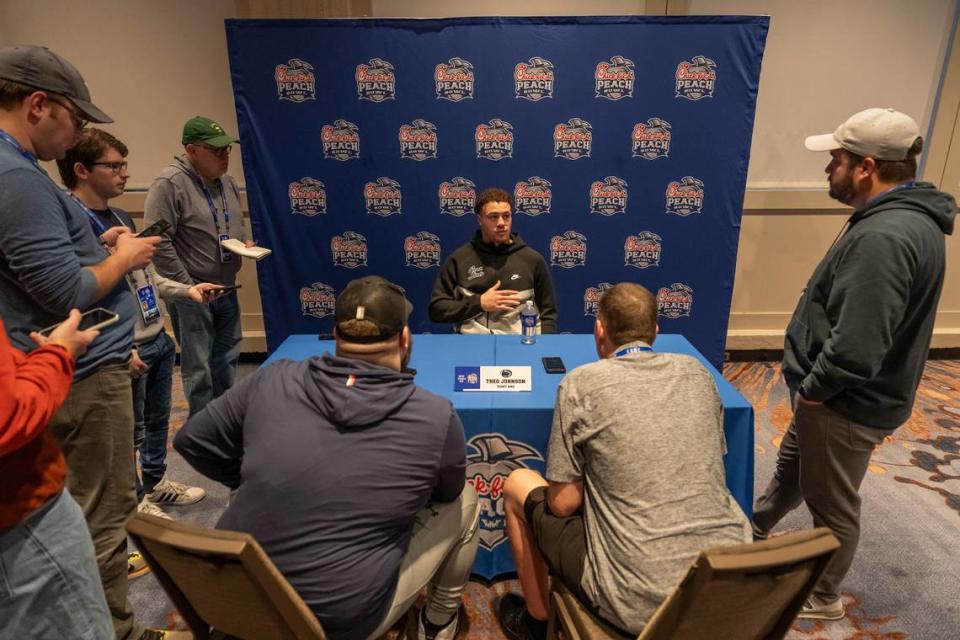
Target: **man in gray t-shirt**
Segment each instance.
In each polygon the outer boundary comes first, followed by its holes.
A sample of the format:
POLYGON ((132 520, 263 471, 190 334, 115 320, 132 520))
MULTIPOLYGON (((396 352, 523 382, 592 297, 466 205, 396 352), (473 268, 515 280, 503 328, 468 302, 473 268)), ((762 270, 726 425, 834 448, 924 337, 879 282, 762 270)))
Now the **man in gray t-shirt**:
POLYGON ((511 594, 501 599, 497 610, 508 638, 542 638, 548 610, 548 572, 578 595, 597 615, 629 633, 636 634, 682 577, 700 549, 751 541, 749 523, 724 484, 722 406, 711 374, 693 357, 651 351, 656 332, 657 304, 650 292, 635 283, 621 283, 606 291, 600 301, 594 333, 600 361, 575 368, 560 385, 549 443, 546 480, 527 468, 511 473, 505 486, 507 529, 525 599, 511 594))

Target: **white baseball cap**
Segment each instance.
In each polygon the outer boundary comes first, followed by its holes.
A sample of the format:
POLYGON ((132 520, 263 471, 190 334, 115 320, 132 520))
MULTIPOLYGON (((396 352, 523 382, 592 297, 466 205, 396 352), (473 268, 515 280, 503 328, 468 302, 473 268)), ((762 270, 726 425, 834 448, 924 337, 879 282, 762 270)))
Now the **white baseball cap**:
POLYGON ((841 148, 861 156, 890 161, 901 161, 907 158, 908 152, 920 134, 918 124, 909 116, 890 108, 870 108, 852 115, 832 133, 810 136, 805 139, 805 147, 812 151, 829 151, 841 148))

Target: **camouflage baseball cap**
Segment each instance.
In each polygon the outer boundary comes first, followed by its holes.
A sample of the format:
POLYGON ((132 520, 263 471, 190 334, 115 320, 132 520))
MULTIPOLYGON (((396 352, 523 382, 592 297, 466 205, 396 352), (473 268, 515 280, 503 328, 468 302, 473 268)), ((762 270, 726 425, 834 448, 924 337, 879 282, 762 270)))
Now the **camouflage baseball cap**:
POLYGON ((112 119, 92 103, 90 93, 79 71, 68 61, 46 47, 30 45, 0 47, 0 79, 16 82, 33 88, 64 96, 72 102, 87 120, 98 123, 112 123, 112 119))
POLYGON ((407 323, 407 319, 412 310, 412 305, 406 298, 403 289, 397 285, 379 276, 368 276, 350 281, 335 301, 335 310, 337 337, 349 342, 360 343, 379 342, 398 335, 407 323), (363 322, 349 323, 353 320, 363 322))
POLYGON ((217 123, 209 118, 201 116, 195 116, 186 122, 183 129, 182 144, 196 143, 201 142, 215 148, 222 148, 240 141, 227 134, 223 128, 217 123))

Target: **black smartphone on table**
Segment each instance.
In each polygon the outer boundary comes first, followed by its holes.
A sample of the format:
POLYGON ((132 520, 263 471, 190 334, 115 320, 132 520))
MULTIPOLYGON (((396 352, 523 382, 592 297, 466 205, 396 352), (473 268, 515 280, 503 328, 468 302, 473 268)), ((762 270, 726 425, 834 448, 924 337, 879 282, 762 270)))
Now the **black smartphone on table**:
MULTIPOLYGON (((82 313, 78 330, 82 331, 90 329, 100 329, 116 322, 119 320, 119 315, 105 308, 95 308, 82 313)), ((50 333, 63 322, 49 326, 37 332, 46 337, 49 337, 50 333)))
POLYGON ((565 365, 560 357, 543 357, 542 360, 545 371, 550 374, 554 374, 565 373, 566 371, 565 365))
POLYGON ((140 231, 136 236, 142 238, 157 236, 161 235, 171 227, 171 223, 165 220, 159 220, 140 231))

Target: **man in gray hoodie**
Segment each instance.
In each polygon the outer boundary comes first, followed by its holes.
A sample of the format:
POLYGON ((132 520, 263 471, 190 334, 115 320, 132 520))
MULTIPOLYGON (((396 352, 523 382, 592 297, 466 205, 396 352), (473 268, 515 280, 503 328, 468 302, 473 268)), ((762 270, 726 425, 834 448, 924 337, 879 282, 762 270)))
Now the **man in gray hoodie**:
MULTIPOLYGON (((157 177, 146 195, 144 225, 163 220, 171 224, 156 252, 153 263, 162 276, 190 286, 204 282, 233 287, 240 267, 240 257, 221 247, 220 242, 228 238, 235 238, 253 246, 245 228, 237 184, 227 172, 232 144, 239 141, 226 133, 220 125, 208 118, 199 116, 189 119, 183 129, 182 141, 185 151, 157 177)), ((181 374, 191 416, 233 385, 241 338, 241 316, 236 290, 205 305, 191 300, 176 301, 168 306, 175 334, 181 350, 181 374)))
POLYGON ((855 554, 859 538, 860 488, 874 448, 909 418, 929 348, 945 271, 945 235, 953 232, 956 205, 953 197, 936 189, 933 184, 916 181, 917 158, 923 146, 915 120, 892 109, 871 108, 853 115, 831 134, 808 137, 805 144, 812 151, 829 151, 832 158, 826 168, 831 197, 855 208, 844 229, 815 270, 801 296, 786 332, 782 369, 794 408, 794 417, 782 441, 774 477, 758 499, 753 514, 754 537, 763 539, 782 517, 805 501, 816 525, 829 527, 842 544, 799 616, 834 621, 845 616, 839 588, 855 554))
POLYGON ((336 300, 336 355, 327 354, 298 362, 283 359, 250 375, 187 422, 175 438, 174 446, 196 470, 236 491, 217 527, 250 532, 320 620, 329 639, 340 640, 380 637, 416 600, 422 587, 429 585, 427 605, 420 616, 419 639, 453 640, 458 628, 460 599, 477 551, 478 498, 465 479, 465 442, 462 424, 449 401, 417 386, 405 367, 413 347, 407 321, 411 306, 400 287, 374 275, 351 281, 336 300))

